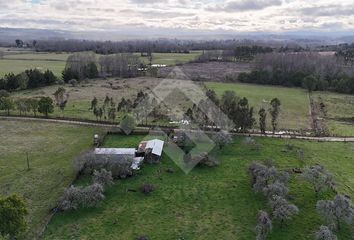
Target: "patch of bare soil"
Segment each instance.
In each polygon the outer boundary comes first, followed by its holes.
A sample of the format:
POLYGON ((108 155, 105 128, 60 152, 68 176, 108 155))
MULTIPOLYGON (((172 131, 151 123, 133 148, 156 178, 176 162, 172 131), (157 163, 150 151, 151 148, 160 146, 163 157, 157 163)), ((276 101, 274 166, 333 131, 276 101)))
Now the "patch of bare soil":
POLYGON ((231 80, 235 81, 240 73, 245 72, 250 72, 253 64, 247 63, 223 62, 208 62, 206 63, 190 63, 175 67, 171 67, 161 68, 158 75, 162 78, 181 78, 181 76, 175 74, 175 68, 179 68, 180 72, 186 75, 181 79, 186 79, 196 81, 208 81, 227 82, 231 80))

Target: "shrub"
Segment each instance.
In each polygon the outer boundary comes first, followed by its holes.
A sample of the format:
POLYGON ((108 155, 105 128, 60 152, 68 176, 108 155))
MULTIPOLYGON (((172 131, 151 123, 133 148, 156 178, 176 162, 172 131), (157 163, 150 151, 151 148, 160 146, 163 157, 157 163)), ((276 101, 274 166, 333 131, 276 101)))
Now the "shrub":
POLYGON ((96 155, 92 153, 89 153, 80 158, 76 160, 76 168, 88 173, 92 173, 96 170, 106 169, 106 170, 111 172, 113 178, 117 179, 118 178, 125 178, 133 174, 131 167, 133 161, 134 160, 128 157, 124 158, 120 158, 119 156, 113 155, 96 155))
POLYGON ((0 198, 0 237, 2 236, 4 237, 8 236, 12 239, 17 239, 16 237, 25 231, 27 224, 24 216, 28 214, 24 201, 16 195, 5 198, 0 198))
POLYGON ((337 240, 337 238, 327 226, 323 226, 323 224, 316 233, 315 238, 317 240, 337 240))
POLYGON ((78 81, 76 79, 72 79, 67 82, 73 86, 71 87, 76 87, 78 85, 78 81))
POLYGON ((72 186, 69 186, 71 187, 65 189, 64 192, 63 196, 60 198, 59 202, 58 209, 63 211, 74 210, 78 209, 82 200, 82 193, 80 188, 72 186))
POLYGON ((150 184, 144 184, 140 189, 141 192, 145 194, 149 194, 154 191, 154 186, 150 184))
POLYGON ((81 190, 82 192, 82 201, 81 203, 83 207, 92 207, 96 205, 97 205, 97 203, 104 199, 104 195, 103 194, 104 190, 102 185, 95 183, 94 184, 86 187, 81 190))
POLYGON ((60 199, 59 202, 58 209, 62 211, 75 210, 79 208, 80 207, 90 207, 94 206, 100 201, 104 199, 103 190, 103 189, 102 185, 96 183, 88 186, 84 188, 72 186, 66 189, 65 190, 63 195, 60 199))
POLYGON ((113 183, 112 172, 105 169, 101 169, 100 171, 94 170, 93 177, 93 183, 99 184, 103 186, 112 185, 113 183))

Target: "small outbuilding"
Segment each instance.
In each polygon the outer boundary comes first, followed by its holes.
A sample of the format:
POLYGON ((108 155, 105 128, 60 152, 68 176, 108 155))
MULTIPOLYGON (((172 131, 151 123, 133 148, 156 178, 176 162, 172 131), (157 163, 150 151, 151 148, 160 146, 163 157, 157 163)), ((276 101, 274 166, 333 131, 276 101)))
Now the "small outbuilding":
POLYGON ((140 143, 138 149, 137 154, 140 156, 144 156, 144 160, 147 162, 151 163, 158 162, 160 161, 163 149, 164 143, 164 141, 157 139, 153 139, 155 140, 144 141, 140 143))

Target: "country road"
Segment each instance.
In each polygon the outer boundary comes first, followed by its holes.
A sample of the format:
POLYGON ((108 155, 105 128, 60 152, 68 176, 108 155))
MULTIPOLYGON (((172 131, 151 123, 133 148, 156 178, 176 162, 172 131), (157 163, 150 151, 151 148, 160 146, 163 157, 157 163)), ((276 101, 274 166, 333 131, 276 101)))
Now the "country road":
MULTIPOLYGON (((319 137, 305 136, 285 134, 276 133, 274 134, 266 134, 266 135, 259 133, 232 133, 233 135, 238 136, 262 137, 278 138, 289 139, 294 139, 307 140, 323 142, 354 142, 354 137, 319 137)), ((105 128, 120 129, 119 125, 115 124, 98 123, 82 121, 78 120, 77 121, 73 120, 51 119, 40 118, 28 117, 22 117, 4 116, 0 116, 0 120, 18 120, 27 121, 50 122, 55 123, 72 124, 86 126, 101 127, 105 128)), ((143 130, 150 130, 146 127, 139 127, 136 129, 143 130)), ((206 133, 212 133, 212 131, 206 131, 206 133)))

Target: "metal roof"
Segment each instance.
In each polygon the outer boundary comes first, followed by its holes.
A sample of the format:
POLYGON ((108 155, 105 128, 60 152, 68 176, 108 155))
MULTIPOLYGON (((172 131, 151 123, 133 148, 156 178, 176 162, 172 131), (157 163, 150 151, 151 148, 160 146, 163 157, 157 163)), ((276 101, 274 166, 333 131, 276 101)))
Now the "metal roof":
POLYGON ((96 148, 95 150, 95 154, 104 155, 131 155, 135 156, 136 149, 134 148, 96 148))
POLYGON ((162 154, 163 147, 164 143, 164 141, 156 139, 148 141, 146 145, 146 149, 152 149, 152 153, 158 156, 161 156, 162 154))

